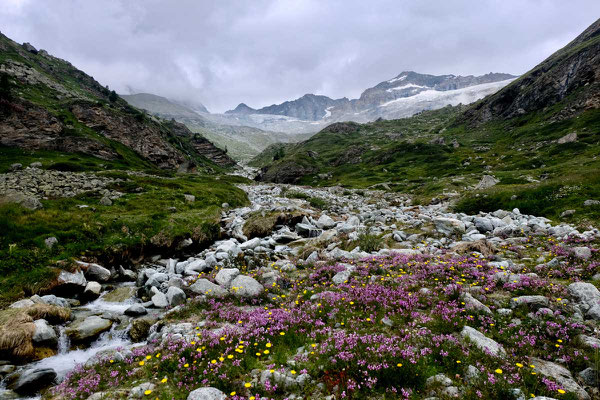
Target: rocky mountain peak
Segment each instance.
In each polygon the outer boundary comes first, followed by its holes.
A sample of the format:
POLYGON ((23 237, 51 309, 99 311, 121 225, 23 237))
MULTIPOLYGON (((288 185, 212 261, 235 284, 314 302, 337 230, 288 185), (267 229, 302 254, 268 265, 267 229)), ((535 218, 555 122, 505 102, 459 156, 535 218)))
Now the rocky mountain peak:
POLYGON ((255 113, 258 111, 248 106, 244 103, 240 103, 235 109, 226 111, 225 114, 250 114, 255 113))

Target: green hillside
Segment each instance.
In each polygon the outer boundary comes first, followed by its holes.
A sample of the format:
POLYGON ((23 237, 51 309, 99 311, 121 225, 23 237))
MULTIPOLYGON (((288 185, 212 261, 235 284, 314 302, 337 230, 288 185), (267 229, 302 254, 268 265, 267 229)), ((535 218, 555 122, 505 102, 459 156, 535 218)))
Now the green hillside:
POLYGON ((378 185, 389 190, 412 194, 417 202, 427 202, 453 198, 457 210, 472 212, 519 207, 523 212, 557 218, 566 210, 576 210, 570 218, 584 221, 600 217, 600 207, 584 201, 600 199, 600 104, 598 100, 600 92, 600 19, 566 47, 560 50, 534 69, 498 92, 470 106, 447 107, 440 110, 423 112, 410 118, 388 121, 380 120, 369 124, 341 123, 333 124, 306 141, 295 145, 268 149, 253 160, 252 164, 261 168, 260 180, 278 182, 362 188, 378 185), (475 189, 484 175, 492 175, 498 182, 494 187, 475 189), (548 85, 548 75, 558 84, 548 85), (565 75, 577 78, 568 80, 565 75))
POLYGON ((152 254, 172 251, 185 239, 192 239, 193 247, 200 247, 220 236, 219 219, 223 202, 239 207, 247 202, 246 194, 233 185, 245 179, 223 176, 236 162, 204 138, 191 132, 182 124, 152 117, 131 106, 113 92, 67 62, 26 45, 21 45, 0 34, 0 233, 0 308, 25 295, 45 293, 54 286, 61 269, 69 269, 73 260, 84 257, 114 262, 125 265, 135 263, 152 254))

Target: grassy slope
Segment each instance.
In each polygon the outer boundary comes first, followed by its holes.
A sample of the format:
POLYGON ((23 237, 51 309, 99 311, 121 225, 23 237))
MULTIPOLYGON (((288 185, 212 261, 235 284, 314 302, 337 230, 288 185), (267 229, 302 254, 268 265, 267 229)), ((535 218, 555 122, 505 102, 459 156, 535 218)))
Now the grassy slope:
POLYGON ((247 201, 245 193, 231 184, 245 179, 237 177, 213 177, 185 174, 168 177, 149 177, 127 176, 123 171, 106 171, 98 174, 115 177, 128 178, 127 182, 117 184, 112 188, 127 193, 111 206, 99 205, 100 196, 96 194, 84 194, 68 199, 43 200, 44 208, 33 212, 13 204, 0 204, 0 231, 4 233, 0 238, 0 306, 26 295, 41 291, 48 287, 58 271, 48 267, 58 261, 86 256, 97 258, 108 267, 128 263, 133 259, 156 252, 169 252, 183 238, 191 237, 201 244, 215 239, 219 233, 220 204, 227 202, 233 206, 245 205, 247 201), (50 236, 58 237, 58 244, 50 251, 45 249, 44 240, 50 236), (184 200, 184 194, 196 195, 196 201, 190 204, 184 200), (175 207, 177 211, 169 211, 168 207, 175 207), (83 204, 90 208, 77 208, 83 204), (140 186, 144 191, 138 193, 140 186))
POLYGON ((84 154, 49 151, 33 151, 0 146, 0 173, 8 172, 12 163, 28 164, 38 161, 46 168, 74 171, 84 171, 111 175, 129 179, 127 183, 114 188, 127 194, 109 207, 99 205, 100 196, 92 194, 82 195, 75 198, 43 200, 44 209, 31 211, 13 204, 0 204, 0 308, 25 295, 41 291, 50 286, 58 271, 51 267, 59 260, 68 260, 86 255, 99 258, 110 266, 112 261, 125 264, 151 251, 167 251, 183 237, 192 237, 200 242, 214 239, 219 232, 218 225, 220 206, 225 202, 235 206, 247 203, 246 194, 232 185, 241 179, 215 175, 224 172, 222 168, 194 152, 186 139, 171 134, 168 124, 155 121, 120 99, 113 103, 108 100, 109 91, 99 85, 64 61, 31 54, 21 55, 14 43, 0 36, 4 50, 0 52, 0 63, 10 60, 28 65, 50 80, 56 82, 84 99, 75 99, 58 95, 55 90, 43 84, 29 85, 12 80, 14 95, 43 107, 69 127, 65 134, 92 138, 113 148, 119 155, 118 160, 108 161, 84 154), (140 121, 157 125, 168 141, 195 161, 201 174, 176 174, 159 170, 150 162, 123 144, 104 137, 76 119, 68 107, 75 101, 88 101, 101 105, 114 113, 125 113, 133 115, 140 121), (125 175, 124 170, 144 171, 157 177, 145 178, 125 175), (50 251, 46 250, 43 240, 53 236, 58 238, 58 245, 50 251), (183 193, 196 194, 196 203, 185 203, 183 193), (88 204, 90 208, 77 208, 81 204, 88 204), (176 207, 176 212, 169 212, 168 207, 176 207), (133 190, 142 187, 142 193, 133 190))
POLYGON ((457 209, 474 212, 484 209, 519 207, 524 211, 554 217, 566 209, 576 209, 575 218, 595 219, 600 215, 597 207, 583 207, 583 201, 600 197, 600 161, 597 156, 600 148, 600 110, 589 110, 574 118, 552 123, 551 118, 561 104, 540 113, 534 113, 506 121, 495 121, 472 129, 463 124, 453 124, 461 109, 453 107, 423 113, 408 119, 375 122, 363 125, 354 133, 334 133, 324 130, 305 142, 284 148, 285 158, 272 162, 273 148, 254 160, 256 166, 270 165, 275 169, 290 162, 318 168, 315 173, 301 178, 299 184, 340 185, 347 187, 365 187, 385 182, 395 191, 411 193, 420 201, 429 201, 433 197, 444 197, 444 192, 459 192, 462 196, 457 209), (491 174, 500 179, 501 183, 490 189, 474 193, 468 188, 477 183, 483 174, 491 174), (364 149, 359 163, 350 163, 357 157, 350 157, 348 161, 336 166, 337 160, 341 159, 351 146, 364 149), (553 141, 571 132, 578 133, 578 142, 559 145, 553 141), (445 138, 445 145, 433 144, 432 139, 445 138), (324 179, 318 176, 329 172, 332 178, 324 179), (455 138, 460 145, 456 148, 450 144, 455 138), (516 200, 510 200, 513 194, 517 195, 516 200), (314 152, 310 158, 308 151, 314 152))

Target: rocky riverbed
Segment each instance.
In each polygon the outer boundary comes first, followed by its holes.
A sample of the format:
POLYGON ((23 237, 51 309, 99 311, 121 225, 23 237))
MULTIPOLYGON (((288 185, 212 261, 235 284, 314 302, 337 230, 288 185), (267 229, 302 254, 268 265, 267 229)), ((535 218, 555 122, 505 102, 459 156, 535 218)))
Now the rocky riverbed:
POLYGON ((398 397, 467 398, 475 393, 508 393, 515 398, 568 394, 584 400, 598 396, 597 352, 600 293, 593 282, 600 281, 597 245, 600 232, 593 227, 580 231, 567 224, 553 224, 548 219, 521 214, 518 209, 468 215, 449 212, 446 205, 413 206, 408 198, 382 191, 259 185, 244 185, 252 206, 222 211, 222 239, 199 253, 188 254, 185 240, 177 257, 166 258, 157 255, 136 269, 80 261, 75 272, 62 272, 54 295, 34 296, 11 305, 31 333, 19 346, 50 355, 28 365, 14 364, 20 352, 0 363, 4 399, 38 395, 41 390, 47 398, 141 398, 156 394, 190 399, 253 398, 341 398, 370 389, 378 399, 385 393, 398 397), (161 360, 173 357, 175 368, 169 376, 161 360), (238 356, 247 358, 229 369, 225 364, 238 356), (414 385, 400 373, 421 375, 414 385), (274 357, 279 346, 294 350, 274 357), (393 368, 397 381, 380 372, 393 368), (171 388, 169 379, 179 382, 171 388))

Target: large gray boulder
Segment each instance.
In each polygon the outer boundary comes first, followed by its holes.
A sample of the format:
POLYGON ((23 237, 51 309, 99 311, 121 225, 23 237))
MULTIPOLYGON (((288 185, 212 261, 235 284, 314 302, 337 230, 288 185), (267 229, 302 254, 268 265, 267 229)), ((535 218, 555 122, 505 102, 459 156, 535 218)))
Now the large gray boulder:
POLYGON ((79 261, 77 262, 85 271, 85 275, 88 279, 100 282, 107 282, 111 276, 111 272, 107 269, 98 264, 92 263, 87 263, 79 261))
POLYGON ((591 249, 587 247, 581 246, 572 249, 573 255, 577 258, 586 260, 590 258, 591 258, 592 254, 591 249))
POLYGON ((510 308, 516 308, 522 305, 525 305, 531 308, 535 309, 543 307, 547 307, 549 305, 549 301, 547 297, 540 295, 530 295, 526 296, 521 296, 510 299, 510 308))
POLYGON ((484 175, 474 189, 479 190, 486 189, 495 185, 500 182, 499 180, 492 176, 488 175, 484 175))
POLYGON ((322 214, 318 220, 316 222, 316 226, 321 229, 325 230, 330 229, 336 226, 336 222, 331 218, 328 216, 324 214, 322 214))
POLYGON ((84 290, 84 296, 85 298, 90 300, 98 298, 100 296, 102 289, 100 283, 93 281, 89 281, 86 286, 84 290))
POLYGON ((188 394, 187 400, 226 400, 227 396, 222 392, 216 388, 208 387, 203 387, 205 388, 200 388, 193 391, 188 394))
POLYGON ((42 390, 52 385, 55 381, 57 374, 52 368, 39 368, 37 369, 31 369, 7 378, 7 387, 19 394, 24 395, 33 395, 42 390))
POLYGON ((473 222, 474 222, 475 226, 479 232, 486 233, 494 230, 494 226, 492 221, 488 218, 480 217, 476 217, 473 222))
POLYGON ((505 356, 506 353, 502 346, 494 340, 487 337, 480 332, 473 328, 465 326, 461 332, 462 336, 469 339, 473 344, 481 350, 489 353, 494 356, 505 356))
POLYGON ((139 316, 147 314, 147 311, 144 306, 138 303, 139 304, 134 304, 132 305, 124 311, 124 314, 130 316, 139 316))
POLYGON ((227 290, 224 288, 207 280, 203 278, 198 280, 188 288, 194 293, 204 295, 208 297, 223 297, 227 295, 227 290))
POLYGON ((90 316, 84 319, 75 321, 68 326, 65 331, 66 335, 74 342, 89 342, 97 338, 102 333, 109 330, 112 325, 112 321, 96 316, 90 316))
POLYGON ((345 269, 344 270, 337 273, 332 277, 332 281, 335 285, 339 285, 349 280, 350 277, 352 273, 355 269, 355 266, 348 264, 341 264, 343 265, 345 269))
MULTIPOLYGON (((192 261, 186 265, 185 266, 183 270, 183 273, 188 276, 193 275, 197 275, 202 272, 209 267, 205 260, 203 260, 197 259, 192 261)), ((178 269, 179 271, 179 267, 177 267, 178 269)))
POLYGON ((473 309, 479 311, 481 311, 489 315, 492 315, 492 312, 489 307, 488 307, 475 298, 470 294, 470 293, 467 292, 463 293, 461 297, 463 301, 465 304, 465 308, 468 309, 473 309))
POLYGON ((580 400, 586 400, 591 399, 589 395, 573 378, 570 371, 564 367, 555 363, 535 358, 530 361, 535 367, 536 372, 540 374, 548 377, 554 380, 568 392, 574 392, 580 400))
POLYGON ((43 303, 51 305, 54 305, 62 307, 69 308, 70 304, 68 300, 64 298, 55 296, 56 295, 45 295, 40 297, 40 299, 43 303))
POLYGON ((87 284, 87 281, 82 271, 78 271, 74 273, 69 272, 65 271, 61 271, 57 279, 57 285, 55 290, 59 293, 69 296, 75 295, 84 291, 87 284))
POLYGON ((161 292, 157 292, 152 296, 151 300, 155 308, 165 308, 169 306, 169 302, 166 295, 165 294, 161 292))
POLYGON ((39 344, 48 345, 52 347, 56 346, 58 341, 57 335, 54 329, 49 325, 47 321, 43 319, 39 319, 34 321, 35 330, 32 339, 34 343, 39 344))
POLYGON ((168 290, 167 291, 166 295, 168 302, 172 307, 185 303, 186 299, 186 297, 185 292, 181 289, 175 286, 170 286, 168 290))
POLYGON ((235 241, 231 240, 227 240, 219 244, 216 250, 217 253, 221 252, 225 252, 229 254, 230 256, 234 257, 241 253, 242 251, 235 241))
POLYGON ((453 218, 438 217, 433 220, 436 230, 444 235, 449 236, 453 235, 464 234, 466 230, 465 224, 461 221, 453 218))
POLYGON ((231 282, 230 289, 233 293, 235 295, 238 297, 250 298, 257 297, 264 291, 264 287, 257 281, 253 278, 248 276, 243 275, 239 275, 231 282))
POLYGON ((587 312, 588 317, 595 319, 600 319, 600 292, 593 284, 584 282, 576 282, 569 285, 567 289, 569 294, 576 299, 577 302, 583 305, 587 312))
POLYGON ((229 287, 232 281, 238 276, 239 276, 240 272, 238 268, 224 268, 219 271, 215 277, 215 281, 220 285, 224 287, 229 287))

